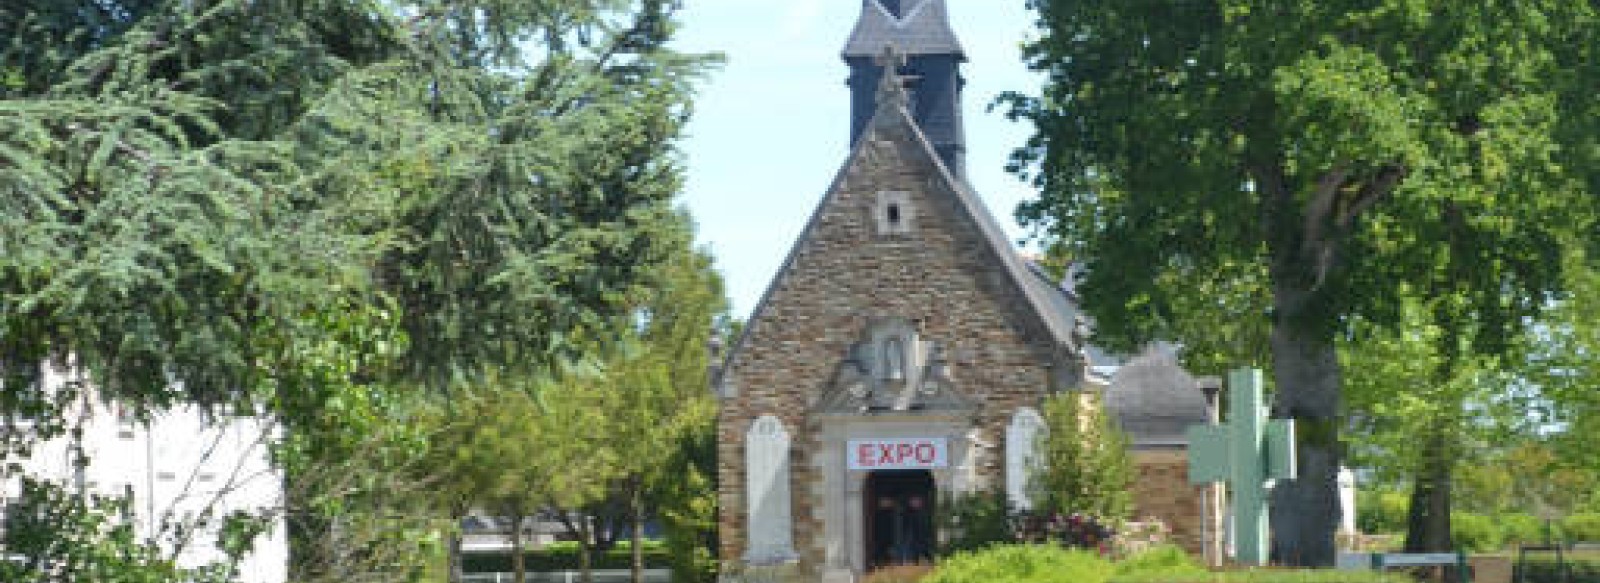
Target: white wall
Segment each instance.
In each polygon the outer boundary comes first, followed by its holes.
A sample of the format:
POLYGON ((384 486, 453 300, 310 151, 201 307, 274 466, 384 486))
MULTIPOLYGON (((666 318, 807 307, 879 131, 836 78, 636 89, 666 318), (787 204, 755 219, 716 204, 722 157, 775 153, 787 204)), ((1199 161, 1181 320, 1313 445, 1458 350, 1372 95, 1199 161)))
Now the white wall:
MULTIPOLYGON (((279 432, 271 421, 252 418, 226 418, 209 420, 194 407, 178 407, 159 416, 147 426, 119 420, 115 408, 96 401, 90 390, 73 406, 68 419, 84 419, 83 448, 91 463, 80 475, 71 462, 71 441, 64 437, 41 444, 21 464, 25 475, 74 487, 80 483, 88 492, 119 497, 132 490, 134 519, 140 536, 157 539, 170 554, 180 543, 160 525, 176 521, 191 525, 209 509, 214 523, 197 534, 175 555, 180 566, 192 567, 223 559, 222 554, 214 548, 216 527, 222 517, 238 509, 256 514, 282 508, 282 476, 268 463, 268 448, 279 432)), ((280 514, 270 530, 256 541, 253 551, 240 566, 240 581, 247 583, 281 583, 286 580, 288 552, 284 525, 280 514)), ((54 391, 70 380, 70 372, 46 369, 45 390, 54 391)), ((13 475, 4 480, 6 497, 15 497, 20 489, 20 477, 13 475)))

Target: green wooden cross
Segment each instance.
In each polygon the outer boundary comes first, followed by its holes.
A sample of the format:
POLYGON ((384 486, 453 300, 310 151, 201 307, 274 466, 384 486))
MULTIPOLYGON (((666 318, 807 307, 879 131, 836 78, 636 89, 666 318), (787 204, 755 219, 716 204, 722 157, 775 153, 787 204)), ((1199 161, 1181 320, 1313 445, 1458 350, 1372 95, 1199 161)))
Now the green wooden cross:
POLYGON ((1229 376, 1229 412, 1226 422, 1219 425, 1195 425, 1188 428, 1189 478, 1194 485, 1225 481, 1232 492, 1236 560, 1243 564, 1262 565, 1266 563, 1268 527, 1267 494, 1271 486, 1270 480, 1294 478, 1296 473, 1294 449, 1294 427, 1292 419, 1267 419, 1267 411, 1263 404, 1262 374, 1260 370, 1247 368, 1233 371, 1229 376))

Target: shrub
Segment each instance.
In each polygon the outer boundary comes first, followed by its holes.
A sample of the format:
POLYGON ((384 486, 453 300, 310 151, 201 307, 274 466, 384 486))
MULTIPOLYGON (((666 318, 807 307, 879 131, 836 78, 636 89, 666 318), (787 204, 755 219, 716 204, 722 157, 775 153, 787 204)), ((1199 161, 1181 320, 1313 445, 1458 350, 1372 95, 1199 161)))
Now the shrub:
POLYGON ((940 564, 922 583, 988 583, 1005 582, 1028 583, 1105 583, 1114 571, 1111 563, 1088 551, 1064 549, 1053 545, 1001 545, 978 551, 957 553, 940 564))
MULTIPOLYGON (((556 542, 536 550, 525 551, 526 567, 528 571, 561 571, 578 569, 579 561, 577 543, 556 542)), ((464 568, 468 573, 512 572, 511 552, 491 552, 487 553, 465 553, 462 558, 464 568)), ((627 569, 631 567, 631 551, 624 545, 609 550, 591 553, 593 569, 627 569)), ((642 551, 646 568, 668 568, 670 561, 665 550, 658 545, 645 544, 642 551)))
POLYGON ((1467 513, 1454 513, 1451 517, 1452 526, 1451 533, 1457 547, 1472 552, 1485 552, 1500 549, 1502 540, 1499 529, 1493 520, 1483 515, 1467 513))
POLYGON ((1574 514, 1569 516, 1561 522, 1561 527, 1564 538, 1568 541, 1583 541, 1600 542, 1600 514, 1586 514, 1574 514))
POLYGON ((949 535, 940 548, 940 555, 945 556, 962 551, 975 551, 997 544, 1016 542, 1012 529, 1012 513, 1003 492, 985 491, 946 498, 937 508, 941 529, 949 535))
MULTIPOLYGON (((1053 543, 1066 547, 1109 552, 1119 534, 1110 524, 1096 517, 1080 514, 1060 514, 1037 510, 1012 509, 1007 504, 1004 494, 990 491, 974 493, 948 499, 940 505, 939 525, 949 535, 940 548, 940 556, 948 556, 956 552, 981 550, 998 544, 1032 544, 1053 543)), ((1147 530, 1139 533, 1140 541, 1161 542, 1165 540, 1165 524, 1155 523, 1129 523, 1136 525, 1145 525, 1147 530)))
POLYGON ((1131 493, 1133 466, 1128 449, 1128 438, 1110 420, 1103 407, 1084 403, 1084 394, 1068 391, 1047 398, 1042 409, 1047 431, 1041 432, 1036 450, 1041 464, 1032 474, 1030 484, 1042 509, 1063 515, 1079 513, 1116 521, 1127 519, 1132 504, 1131 493))
POLYGON ((1523 545, 1540 544, 1544 542, 1546 534, 1545 522, 1537 517, 1527 514, 1504 514, 1496 517, 1495 521, 1499 524, 1503 545, 1523 545))
POLYGON ((1545 556, 1531 557, 1517 565, 1524 583, 1600 583, 1600 558, 1579 558, 1567 557, 1565 566, 1570 578, 1562 578, 1562 565, 1556 561, 1554 556, 1545 556))
POLYGON ((1407 511, 1409 504, 1406 496, 1399 492, 1384 490, 1359 490, 1357 496, 1357 525, 1360 531, 1366 533, 1378 533, 1401 532, 1406 531, 1407 511))
POLYGON ((1109 552, 1110 541, 1117 535, 1115 529, 1095 517, 1078 514, 1067 515, 1038 513, 1020 513, 1012 523, 1019 543, 1045 543, 1052 542, 1070 548, 1096 551, 1102 553, 1109 552))

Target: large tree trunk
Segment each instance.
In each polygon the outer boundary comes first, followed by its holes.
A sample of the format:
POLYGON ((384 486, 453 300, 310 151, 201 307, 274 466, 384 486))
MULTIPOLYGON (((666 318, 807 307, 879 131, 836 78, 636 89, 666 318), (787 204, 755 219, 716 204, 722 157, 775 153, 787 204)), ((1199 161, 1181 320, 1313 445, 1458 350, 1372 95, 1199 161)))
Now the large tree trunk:
POLYGON ((1342 380, 1337 351, 1331 334, 1319 330, 1306 310, 1312 310, 1314 291, 1295 285, 1298 277, 1274 277, 1275 320, 1271 338, 1275 387, 1273 417, 1292 418, 1296 421, 1298 478, 1278 481, 1271 497, 1272 561, 1281 564, 1314 567, 1332 567, 1336 560, 1334 535, 1340 518, 1337 475, 1340 465, 1340 448, 1338 440, 1338 418, 1342 380))

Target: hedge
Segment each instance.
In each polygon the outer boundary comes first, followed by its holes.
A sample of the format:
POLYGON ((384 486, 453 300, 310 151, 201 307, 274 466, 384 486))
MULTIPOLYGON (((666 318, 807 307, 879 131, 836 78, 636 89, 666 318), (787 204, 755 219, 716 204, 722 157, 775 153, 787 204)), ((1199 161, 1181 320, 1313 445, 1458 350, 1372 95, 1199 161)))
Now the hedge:
POLYGON ((1545 521, 1528 514, 1503 514, 1494 518, 1499 525, 1502 534, 1503 544, 1509 546, 1542 544, 1546 540, 1547 530, 1545 521))
MULTIPOLYGON (((578 548, 575 543, 555 543, 536 550, 525 551, 526 568, 529 572, 578 570, 579 566, 578 548)), ((469 573, 507 573, 513 570, 511 552, 494 552, 484 553, 464 553, 462 560, 464 570, 469 573)), ((632 564, 631 549, 624 543, 610 550, 591 554, 592 569, 630 569, 632 564)), ((642 549, 645 569, 670 568, 670 558, 667 552, 661 545, 648 540, 642 549)))
MULTIPOLYGON (((1566 558, 1566 567, 1571 576, 1569 580, 1561 577, 1560 564, 1551 556, 1540 556, 1538 557, 1529 557, 1517 567, 1523 571, 1521 580, 1527 583, 1600 583, 1600 558, 1584 557, 1574 558, 1570 556, 1566 558)), ((1514 576, 1513 581, 1519 580, 1514 576)))
POLYGON ((1572 514, 1561 521, 1560 526, 1565 539, 1569 541, 1577 541, 1600 542, 1600 514, 1580 514, 1572 514))

